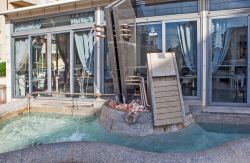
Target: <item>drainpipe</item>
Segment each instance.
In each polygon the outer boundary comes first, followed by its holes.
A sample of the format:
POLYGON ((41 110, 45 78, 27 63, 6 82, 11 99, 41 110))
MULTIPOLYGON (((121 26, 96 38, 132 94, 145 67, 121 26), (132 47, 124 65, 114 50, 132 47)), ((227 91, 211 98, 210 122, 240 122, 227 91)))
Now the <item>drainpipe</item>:
MULTIPOLYGON (((103 93, 103 76, 104 72, 103 59, 103 53, 102 55, 103 47, 103 39, 99 38, 101 37, 96 37, 96 55, 95 60, 96 62, 95 66, 96 64, 96 86, 95 93, 98 94, 103 93)), ((96 19, 95 21, 96 25, 102 25, 103 11, 101 7, 97 7, 96 10, 96 19)))
POLYGON ((201 7, 200 5, 201 11, 201 16, 202 14, 201 20, 202 24, 201 28, 202 42, 201 40, 202 48, 202 84, 202 105, 204 110, 207 106, 208 100, 209 97, 208 96, 208 78, 207 74, 208 74, 207 68, 208 64, 208 53, 207 46, 208 42, 207 41, 209 37, 208 36, 208 26, 207 9, 207 4, 206 6, 207 1, 205 0, 201 0, 201 7))

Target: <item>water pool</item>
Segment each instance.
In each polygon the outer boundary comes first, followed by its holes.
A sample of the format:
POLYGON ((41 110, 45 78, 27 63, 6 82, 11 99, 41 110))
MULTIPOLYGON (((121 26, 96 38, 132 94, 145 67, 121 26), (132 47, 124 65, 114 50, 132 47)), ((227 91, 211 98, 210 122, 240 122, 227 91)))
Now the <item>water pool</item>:
POLYGON ((244 125, 230 125, 208 124, 193 124, 186 128, 174 133, 142 137, 134 137, 121 135, 108 132, 99 125, 98 120, 94 117, 65 116, 52 114, 38 114, 32 113, 32 114, 20 116, 4 122, 0 123, 0 153, 37 145, 59 142, 78 141, 93 141, 110 143, 146 151, 157 152, 193 152, 208 149, 222 144, 226 142, 248 136, 250 135, 250 126, 244 125))

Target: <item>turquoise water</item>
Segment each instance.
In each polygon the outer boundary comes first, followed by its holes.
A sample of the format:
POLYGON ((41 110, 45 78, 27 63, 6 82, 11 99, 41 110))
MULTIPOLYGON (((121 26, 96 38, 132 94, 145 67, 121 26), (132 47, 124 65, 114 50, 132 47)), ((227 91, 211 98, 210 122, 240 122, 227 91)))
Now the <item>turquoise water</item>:
POLYGON ((245 137, 250 135, 250 126, 238 125, 201 124, 193 124, 186 128, 174 133, 154 136, 136 137, 127 136, 111 133, 102 128, 95 117, 88 117, 66 116, 51 114, 32 114, 28 115, 24 115, 2 123, 0 123, 0 153, 37 145, 59 142, 78 141, 93 141, 110 143, 146 151, 157 152, 193 152, 208 149, 219 145, 229 141, 245 137))

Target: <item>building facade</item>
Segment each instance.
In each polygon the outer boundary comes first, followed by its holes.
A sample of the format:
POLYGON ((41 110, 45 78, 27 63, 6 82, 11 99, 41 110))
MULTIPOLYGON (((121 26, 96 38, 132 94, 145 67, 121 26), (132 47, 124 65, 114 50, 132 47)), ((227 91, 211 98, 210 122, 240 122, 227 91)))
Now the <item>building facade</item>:
MULTIPOLYGON (((250 106, 250 89, 249 67, 250 27, 250 0, 201 0, 173 1, 165 0, 160 2, 147 0, 137 0, 133 3, 136 16, 136 55, 133 68, 136 75, 147 76, 147 63, 146 54, 152 52, 172 52, 176 54, 182 91, 186 105, 198 106, 211 111, 223 109, 231 111, 239 108, 248 110, 250 106)), ((6 19, 6 30, 5 39, 7 51, 7 81, 8 79, 7 90, 8 99, 21 98, 32 92, 92 93, 113 93, 113 88, 110 61, 106 40, 96 36, 93 30, 94 24, 105 25, 104 7, 110 4, 113 0, 72 0, 68 1, 28 7, 2 12, 6 19)))

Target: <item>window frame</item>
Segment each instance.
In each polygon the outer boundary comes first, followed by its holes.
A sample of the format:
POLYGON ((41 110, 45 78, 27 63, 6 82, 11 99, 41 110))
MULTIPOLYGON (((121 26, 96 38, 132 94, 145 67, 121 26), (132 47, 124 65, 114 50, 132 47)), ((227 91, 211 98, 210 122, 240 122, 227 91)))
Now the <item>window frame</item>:
MULTIPOLYGON (((197 26, 197 95, 195 96, 183 96, 184 100, 197 100, 201 99, 201 95, 202 81, 202 69, 201 71, 202 65, 201 47, 200 43, 201 41, 201 34, 200 23, 200 19, 196 18, 192 19, 185 19, 168 21, 164 21, 165 30, 166 30, 164 34, 166 38, 166 32, 167 32, 166 25, 169 23, 186 22, 195 21, 197 26)), ((164 47, 164 52, 166 52, 166 44, 167 43, 165 43, 164 47)), ((165 38, 165 42, 166 42, 166 39, 165 37, 164 40, 165 38)))
POLYGON ((207 77, 208 81, 207 88, 207 93, 208 97, 207 98, 209 107, 210 106, 229 106, 227 107, 236 106, 242 107, 246 106, 250 106, 250 91, 248 90, 250 86, 250 63, 250 49, 249 51, 250 45, 250 22, 250 18, 249 14, 231 15, 230 13, 229 15, 225 15, 211 16, 208 18, 208 55, 207 59, 209 64, 208 65, 206 68, 207 70, 207 77), (212 74, 211 70, 210 65, 212 61, 212 21, 217 19, 236 18, 241 18, 239 17, 243 17, 247 18, 248 31, 247 42, 248 40, 248 44, 247 51, 248 49, 247 56, 248 54, 248 59, 247 64, 248 62, 247 72, 248 76, 247 77, 247 99, 246 103, 242 103, 224 102, 213 102, 212 99, 212 74))
MULTIPOLYGON (((161 23, 162 25, 162 52, 165 53, 166 51, 166 43, 165 45, 166 39, 166 23, 183 22, 192 21, 196 21, 197 23, 197 71, 197 96, 183 96, 184 100, 188 100, 191 101, 195 100, 201 101, 202 99, 203 78, 203 72, 202 68, 203 63, 202 50, 202 43, 201 20, 201 15, 198 13, 191 13, 189 14, 170 15, 160 16, 150 17, 136 18, 136 25, 153 24, 157 24, 161 23)), ((200 0, 197 2, 199 3, 198 6, 200 6, 200 0)))
MULTIPOLYGON (((64 26, 48 28, 43 29, 19 32, 14 32, 13 22, 19 22, 37 19, 46 17, 50 17, 70 14, 77 13, 87 12, 90 11, 94 11, 96 17, 97 13, 97 9, 88 9, 90 10, 80 11, 67 12, 56 14, 52 14, 44 16, 33 17, 32 19, 28 18, 29 19, 21 19, 17 21, 11 21, 11 46, 13 50, 11 50, 11 74, 15 75, 15 52, 14 48, 15 44, 15 39, 22 38, 28 38, 29 40, 29 74, 29 92, 27 93, 32 93, 32 89, 31 88, 32 84, 31 73, 32 66, 31 55, 31 38, 35 36, 43 35, 47 35, 48 42, 47 45, 47 78, 48 92, 52 92, 51 83, 51 35, 54 34, 65 33, 69 33, 70 35, 70 74, 74 71, 73 67, 74 63, 71 61, 75 61, 73 60, 74 50, 74 42, 73 38, 74 32, 79 31, 89 30, 94 27, 94 25, 98 19, 94 18, 95 21, 90 23, 78 24, 64 26)), ((97 74, 96 55, 98 50, 96 45, 94 45, 94 79, 96 83, 97 74)), ((11 98, 24 98, 27 96, 16 96, 15 91, 15 77, 16 76, 14 76, 11 85, 12 89, 11 90, 11 98)), ((74 93, 74 82, 73 75, 70 75, 70 89, 70 93, 74 93)), ((95 83, 94 88, 95 93, 99 86, 98 86, 95 83)), ((58 98, 56 97, 51 97, 54 98, 58 98)), ((103 70, 98 70, 101 71, 103 70)))
MULTIPOLYGON (((13 50, 11 52, 12 60, 11 64, 14 65, 10 67, 12 67, 11 72, 13 75, 13 79, 11 85, 12 89, 12 93, 11 91, 13 97, 18 98, 22 98, 26 97, 25 95, 23 96, 24 95, 18 96, 16 94, 16 50, 15 45, 16 39, 28 39, 29 45, 28 43, 28 48, 30 49, 30 43, 31 41, 29 36, 25 35, 23 35, 16 37, 12 37, 11 40, 11 46, 13 50)), ((29 76, 28 81, 29 79, 28 85, 30 90, 30 84, 29 86, 30 80, 30 50, 29 50, 28 55, 28 65, 29 63, 28 67, 29 73, 28 71, 29 76)), ((29 91, 28 92, 29 94, 29 91)))

